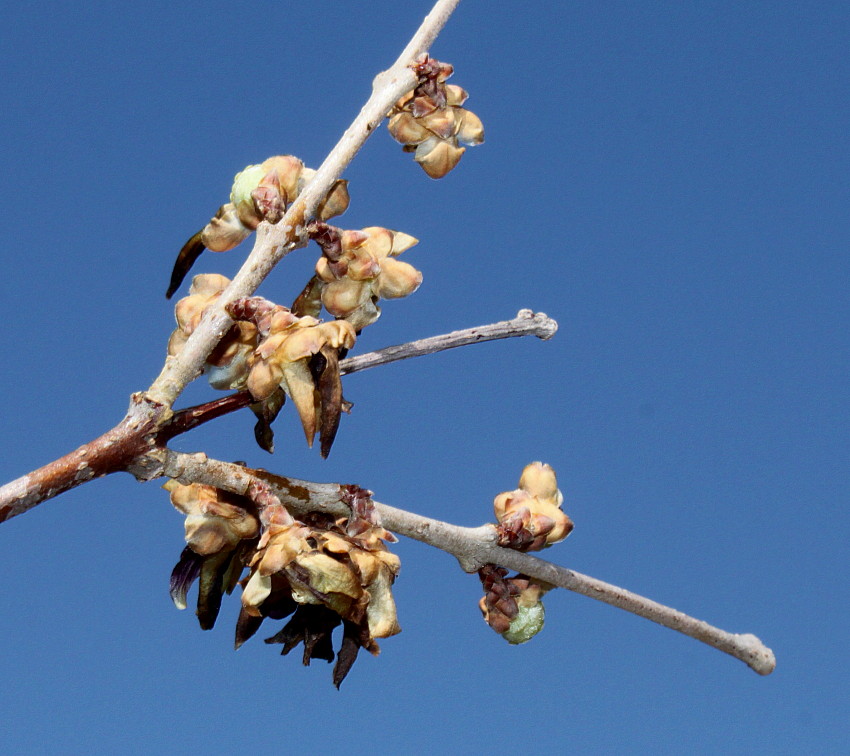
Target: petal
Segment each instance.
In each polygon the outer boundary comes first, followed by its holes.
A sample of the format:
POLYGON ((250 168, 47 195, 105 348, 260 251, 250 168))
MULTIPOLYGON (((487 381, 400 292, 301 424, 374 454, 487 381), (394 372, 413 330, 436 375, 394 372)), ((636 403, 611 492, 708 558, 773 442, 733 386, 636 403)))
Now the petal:
POLYGON ((448 142, 438 140, 433 146, 423 143, 417 150, 414 158, 431 178, 442 178, 456 166, 466 148, 459 148, 448 142), (420 149, 428 145, 431 149, 420 149))
POLYGON ((325 198, 318 206, 316 212, 316 217, 321 220, 326 220, 344 213, 348 208, 350 201, 346 180, 337 180, 327 194, 325 198))
POLYGON ((243 241, 251 233, 251 229, 245 226, 239 218, 236 208, 233 204, 228 203, 220 208, 217 214, 202 230, 200 240, 210 250, 216 252, 223 252, 233 248, 243 241))
POLYGON ((367 610, 367 619, 370 633, 373 638, 384 638, 402 632, 397 620, 396 608, 391 590, 393 580, 387 570, 381 569, 375 581, 369 584, 367 588, 370 595, 370 599, 367 610))
POLYGON ((271 577, 261 575, 260 571, 255 571, 245 586, 242 596, 242 602, 244 607, 251 607, 255 608, 259 607, 271 592, 271 577))
POLYGON ((557 486, 556 474, 550 465, 539 462, 532 462, 524 468, 519 481, 519 488, 527 492, 532 496, 541 498, 556 499, 559 493, 557 486))
POLYGON ((418 244, 419 240, 411 235, 396 230, 393 234, 393 241, 390 256, 396 256, 400 254, 415 245, 418 244))
POLYGON ((393 244, 393 232, 383 227, 368 227, 361 230, 368 235, 366 245, 373 258, 380 260, 388 256, 392 250, 393 244))
POLYGON ((484 141, 484 127, 479 117, 470 111, 462 109, 457 109, 461 115, 460 120, 460 127, 456 134, 457 138, 461 143, 469 145, 478 145, 484 141))
POLYGON ((447 84, 445 88, 447 103, 450 106, 462 106, 468 97, 468 93, 460 86, 453 84, 447 84))
POLYGON ((272 363, 262 360, 258 360, 254 364, 251 369, 246 382, 246 387, 256 401, 263 401, 269 398, 280 385, 283 376, 283 372, 281 368, 276 362, 272 363))
POLYGON ((296 198, 298 182, 304 167, 303 161, 294 156, 288 155, 270 157, 261 164, 262 169, 267 172, 277 170, 279 185, 287 205, 296 198))
POLYGON ((429 138, 431 133, 409 113, 404 111, 391 117, 388 126, 390 133, 395 140, 403 144, 417 144, 429 138))
POLYGON ((316 406, 316 393, 313 379, 305 360, 292 363, 286 363, 283 368, 283 374, 282 385, 292 400, 299 414, 308 446, 312 447, 317 427, 316 406))
POLYGON ((325 287, 322 293, 322 302, 329 313, 334 316, 343 318, 350 315, 369 300, 371 293, 371 288, 367 282, 359 282, 348 279, 329 282, 325 287))
POLYGON ((375 292, 379 297, 388 299, 405 297, 414 292, 422 283, 422 273, 409 264, 393 258, 388 258, 382 262, 382 270, 374 288, 375 292))
POLYGON ((200 574, 203 558, 187 546, 183 551, 171 574, 170 581, 170 595, 175 606, 183 611, 187 606, 186 599, 188 591, 193 583, 200 574))

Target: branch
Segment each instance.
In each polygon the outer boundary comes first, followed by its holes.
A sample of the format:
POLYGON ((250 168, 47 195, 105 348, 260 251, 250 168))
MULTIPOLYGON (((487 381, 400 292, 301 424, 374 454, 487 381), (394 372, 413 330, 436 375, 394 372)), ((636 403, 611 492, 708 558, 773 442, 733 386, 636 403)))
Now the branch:
MULTIPOLYGON (((151 454, 173 438, 217 417, 248 406, 253 400, 247 392, 241 392, 173 413, 165 413, 163 405, 153 405, 143 395, 133 395, 127 415, 116 427, 68 454, 0 487, 0 522, 21 514, 40 503, 92 479, 116 472, 127 471, 144 480, 163 474, 157 471, 159 462, 151 454)), ((557 330, 557 323, 546 315, 523 308, 514 319, 452 332, 347 358, 340 362, 341 374, 347 374, 399 360, 487 340, 533 335, 543 339, 551 338, 557 330)))
POLYGON ((487 325, 460 330, 403 344, 348 358, 340 362, 340 374, 347 374, 396 361, 424 355, 461 346, 492 340, 528 335, 534 335, 544 340, 552 338, 558 327, 557 322, 543 313, 534 313, 530 310, 524 309, 519 311, 514 319, 487 325))
MULTIPOLYGON (((775 655, 755 635, 730 633, 671 608, 608 583, 556 565, 531 555, 497 546, 495 529, 492 525, 470 528, 453 525, 375 502, 383 526, 392 531, 431 545, 455 556, 465 571, 473 572, 486 564, 496 564, 548 583, 606 603, 650 620, 714 647, 742 661, 759 674, 769 675, 775 667, 775 655)), ((296 513, 320 511, 339 516, 349 515, 348 507, 341 501, 341 487, 337 484, 320 484, 286 478, 228 463, 209 459, 203 454, 188 455, 167 450, 163 463, 163 474, 186 482, 202 483, 247 496, 248 487, 258 478, 269 485, 285 506, 296 513)))
POLYGON ((330 188, 383 119, 397 99, 415 87, 418 79, 409 66, 417 56, 428 49, 460 0, 438 0, 396 62, 386 71, 378 75, 373 82, 373 92, 357 116, 319 168, 316 174, 277 224, 261 223, 257 230, 254 247, 243 266, 215 304, 209 310, 177 356, 168 358, 163 369, 145 395, 154 403, 170 407, 188 383, 201 373, 206 358, 234 321, 225 312, 225 306, 238 297, 250 296, 278 262, 297 245, 304 235, 304 227, 330 188))

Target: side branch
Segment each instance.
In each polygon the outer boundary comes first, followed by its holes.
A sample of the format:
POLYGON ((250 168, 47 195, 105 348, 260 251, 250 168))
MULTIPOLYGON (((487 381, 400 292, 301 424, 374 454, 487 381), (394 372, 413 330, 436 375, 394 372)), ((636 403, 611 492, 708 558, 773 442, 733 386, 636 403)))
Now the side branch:
POLYGON ((330 188, 384 118, 397 99, 415 87, 418 79, 409 66, 418 55, 427 50, 457 5, 460 0, 438 0, 394 65, 375 79, 371 96, 317 171, 315 175, 277 224, 273 225, 263 222, 257 229, 254 247, 243 266, 215 304, 209 310, 177 356, 168 358, 162 371, 148 390, 147 396, 153 401, 170 407, 189 382, 199 375, 207 357, 233 323, 224 308, 236 298, 250 296, 278 262, 300 242, 305 233, 304 227, 330 188))
MULTIPOLYGON (((742 661, 759 674, 769 675, 775 667, 775 655, 755 635, 730 633, 669 607, 605 582, 553 564, 532 555, 496 546, 495 528, 490 525, 473 528, 460 527, 375 502, 382 523, 387 529, 434 546, 455 556, 465 571, 472 572, 487 564, 496 564, 551 584, 603 602, 650 620, 714 647, 742 661)), ((348 509, 341 499, 341 487, 337 484, 318 484, 282 477, 232 464, 209 459, 203 454, 190 455, 167 451, 163 467, 164 474, 186 482, 202 483, 243 495, 257 478, 267 483, 286 506, 294 512, 321 511, 340 516, 348 515, 348 509)))
POLYGON ((366 369, 387 363, 424 355, 457 347, 492 340, 528 335, 534 335, 544 340, 550 339, 558 329, 557 322, 543 313, 534 313, 530 310, 522 309, 514 319, 477 327, 460 330, 403 344, 348 358, 340 362, 340 373, 346 374, 366 369))

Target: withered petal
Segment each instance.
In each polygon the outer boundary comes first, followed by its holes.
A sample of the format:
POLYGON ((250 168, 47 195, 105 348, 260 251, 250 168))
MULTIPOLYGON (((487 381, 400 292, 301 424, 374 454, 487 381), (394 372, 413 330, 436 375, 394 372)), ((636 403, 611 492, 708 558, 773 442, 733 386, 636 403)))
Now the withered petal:
POLYGON ((234 648, 238 649, 249 639, 256 633, 263 621, 264 616, 256 616, 249 613, 242 607, 236 624, 234 648))
POLYGON ((274 435, 271 425, 278 415, 286 400, 286 393, 279 387, 272 394, 263 401, 250 405, 251 410, 258 419, 254 427, 255 439, 260 448, 270 453, 274 453, 274 435))
POLYGON ((180 251, 174 265, 170 279, 170 283, 166 292, 166 298, 170 299, 180 286, 194 263, 206 248, 206 246, 202 240, 203 229, 192 236, 184 245, 180 251))
POLYGON ((188 546, 183 549, 180 557, 171 574, 170 581, 170 597, 177 608, 182 610, 186 608, 186 597, 191 586, 200 574, 203 557, 197 554, 188 546))
POLYGON ((223 552, 204 559, 200 572, 198 600, 196 613, 202 630, 209 630, 213 628, 220 610, 224 588, 224 579, 234 552, 223 552))
POLYGON ((338 690, 357 658, 360 647, 360 628, 355 624, 348 621, 343 621, 343 639, 337 657, 336 663, 333 670, 333 683, 338 690))
POLYGON ((336 349, 327 346, 322 349, 321 354, 325 359, 325 364, 318 380, 318 389, 320 397, 321 414, 320 421, 320 451, 322 458, 327 458, 338 430, 342 411, 342 386, 339 369, 338 353, 336 349))
POLYGON ((324 606, 307 604, 299 606, 293 616, 281 631, 264 641, 268 644, 283 644, 282 655, 286 655, 302 641, 305 647, 302 661, 305 666, 309 666, 311 660, 315 658, 333 662, 332 632, 341 622, 339 616, 324 606))

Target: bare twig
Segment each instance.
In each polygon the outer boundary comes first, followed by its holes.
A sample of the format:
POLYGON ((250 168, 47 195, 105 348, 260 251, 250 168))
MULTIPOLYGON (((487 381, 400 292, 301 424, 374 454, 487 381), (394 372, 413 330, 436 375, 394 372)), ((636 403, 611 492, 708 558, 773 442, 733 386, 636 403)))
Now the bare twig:
POLYGON ((546 341, 553 336, 557 330, 557 322, 542 313, 534 313, 530 310, 522 309, 514 319, 477 327, 460 330, 403 344, 348 358, 340 362, 340 370, 343 375, 396 361, 424 355, 457 347, 485 341, 528 335, 534 335, 546 341))
MULTIPOLYGON (((465 571, 472 572, 487 564, 496 564, 611 605, 645 618, 714 647, 742 661, 759 674, 769 675, 775 667, 775 656, 755 635, 730 633, 671 608, 621 588, 556 565, 529 554, 496 546, 496 534, 493 525, 470 528, 453 525, 375 502, 382 524, 390 530, 434 546, 455 556, 465 571)), ((186 455, 168 450, 163 461, 163 473, 186 482, 199 482, 244 495, 257 477, 268 484, 285 505, 295 512, 321 511, 336 515, 348 515, 348 509, 341 499, 341 487, 337 484, 320 484, 286 478, 232 464, 209 459, 203 454, 186 455)))
POLYGON ((331 186, 338 178, 399 97, 414 88, 418 80, 409 66, 417 56, 427 50, 458 4, 460 0, 438 0, 392 68, 376 76, 373 85, 373 92, 357 116, 322 164, 313 178, 291 206, 279 223, 273 226, 265 222, 257 229, 254 247, 246 261, 231 283, 209 310, 177 356, 168 358, 162 371, 147 392, 147 397, 156 404, 170 407, 188 383, 200 374, 206 358, 231 326, 232 320, 225 311, 225 306, 236 298, 251 295, 272 269, 304 235, 304 227, 331 186))

